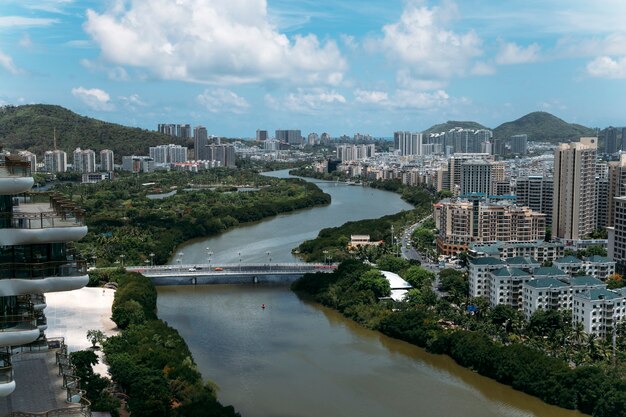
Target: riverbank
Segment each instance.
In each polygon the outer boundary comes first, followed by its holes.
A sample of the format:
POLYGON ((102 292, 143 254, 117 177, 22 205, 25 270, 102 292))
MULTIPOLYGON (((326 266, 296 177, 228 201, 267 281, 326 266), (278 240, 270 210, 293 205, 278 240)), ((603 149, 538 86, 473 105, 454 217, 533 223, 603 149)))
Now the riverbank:
POLYGON ((87 236, 75 245, 88 259, 99 266, 159 264, 167 263, 177 245, 195 238, 220 234, 239 225, 256 221, 300 209, 330 204, 330 196, 324 193, 314 184, 296 179, 284 180, 258 174, 251 171, 241 171, 221 168, 199 173, 177 172, 144 174, 140 182, 136 176, 125 176, 112 181, 105 181, 95 184, 63 184, 54 190, 77 202, 86 212, 87 236), (174 190, 179 192, 163 199, 149 199, 147 195, 162 194, 174 190), (232 185, 247 185, 252 191, 241 192, 233 191, 232 185), (210 189, 200 188, 209 184, 221 186, 210 189))
MULTIPOLYGON (((536 397, 550 404, 569 409, 576 409, 596 417, 626 416, 626 410, 623 406, 626 397, 622 388, 626 383, 622 376, 623 367, 613 368, 607 363, 590 364, 573 368, 560 358, 551 356, 531 346, 517 342, 495 340, 476 325, 486 319, 478 319, 468 313, 464 313, 465 320, 455 324, 443 319, 441 312, 452 307, 432 294, 427 279, 415 290, 410 291, 406 302, 395 303, 378 301, 369 296, 360 295, 354 291, 367 291, 362 285, 362 276, 366 267, 352 260, 341 265, 335 273, 320 277, 310 273, 292 286, 294 291, 304 293, 326 306, 336 310, 348 318, 391 337, 403 340, 433 353, 448 355, 459 364, 490 378, 536 397)), ((480 314, 489 317, 489 313, 485 311, 480 314)), ((400 271, 403 277, 407 271, 400 271)))

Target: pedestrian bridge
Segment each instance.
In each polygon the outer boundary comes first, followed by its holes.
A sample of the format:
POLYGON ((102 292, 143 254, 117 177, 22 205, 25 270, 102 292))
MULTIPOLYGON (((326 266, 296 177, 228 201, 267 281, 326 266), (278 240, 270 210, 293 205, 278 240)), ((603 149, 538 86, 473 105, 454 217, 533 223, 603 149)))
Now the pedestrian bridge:
POLYGON ((298 279, 307 273, 314 273, 319 272, 326 273, 333 272, 337 266, 337 264, 307 263, 237 263, 235 264, 199 264, 177 265, 143 266, 127 266, 126 270, 140 273, 145 276, 151 278, 154 285, 187 285, 220 284, 273 283, 289 283, 298 279))

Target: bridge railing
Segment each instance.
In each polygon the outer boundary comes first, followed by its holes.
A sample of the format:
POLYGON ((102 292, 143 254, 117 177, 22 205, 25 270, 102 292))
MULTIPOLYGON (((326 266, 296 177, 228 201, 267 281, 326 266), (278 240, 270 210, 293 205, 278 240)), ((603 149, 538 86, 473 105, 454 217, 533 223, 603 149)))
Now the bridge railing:
POLYGON ((215 264, 187 264, 169 265, 147 266, 127 266, 126 270, 142 273, 153 274, 194 273, 197 275, 204 273, 216 274, 223 273, 251 272, 255 271, 264 272, 274 271, 279 272, 296 272, 311 271, 332 270, 336 268, 337 264, 309 263, 241 263, 215 264))

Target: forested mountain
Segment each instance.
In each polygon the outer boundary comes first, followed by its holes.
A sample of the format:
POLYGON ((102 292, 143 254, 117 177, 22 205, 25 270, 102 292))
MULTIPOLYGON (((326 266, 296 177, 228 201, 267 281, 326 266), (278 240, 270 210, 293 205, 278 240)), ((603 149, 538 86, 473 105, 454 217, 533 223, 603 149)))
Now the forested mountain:
MULTIPOLYGON (((495 138, 501 138, 506 139, 517 134, 527 134, 529 141, 544 141, 556 143, 574 140, 584 136, 597 136, 596 130, 581 125, 568 123, 557 117, 547 112, 532 112, 514 121, 504 123, 492 130, 495 138)), ((424 131, 423 133, 429 133, 444 132, 457 127, 461 127, 467 129, 491 129, 476 122, 468 121, 447 121, 449 122, 435 125, 424 131)))
POLYGON ((134 154, 147 155, 149 146, 171 143, 186 145, 185 139, 171 137, 157 132, 138 128, 132 128, 79 115, 60 106, 53 105, 35 104, 37 105, 5 106, 0 108, 0 143, 10 150, 28 150, 40 157, 44 151, 53 149, 53 136, 56 129, 57 148, 66 151, 69 155, 76 148, 91 149, 97 152, 103 149, 110 149, 115 152, 116 160, 120 161, 122 155, 129 155, 134 154))

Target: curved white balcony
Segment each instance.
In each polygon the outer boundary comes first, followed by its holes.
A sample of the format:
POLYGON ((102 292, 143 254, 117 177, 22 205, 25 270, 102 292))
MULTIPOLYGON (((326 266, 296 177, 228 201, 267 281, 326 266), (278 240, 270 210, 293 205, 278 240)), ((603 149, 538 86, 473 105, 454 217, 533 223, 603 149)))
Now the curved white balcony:
POLYGON ((0 296, 10 296, 33 293, 40 292, 55 292, 70 291, 82 288, 89 282, 89 278, 87 274, 84 275, 69 276, 59 277, 49 277, 37 279, 35 278, 24 279, 16 278, 0 280, 0 296))
POLYGON ((77 226, 73 227, 60 227, 38 228, 29 229, 25 228, 8 228, 0 229, 0 245, 11 246, 29 244, 33 244, 57 242, 68 242, 80 240, 87 234, 87 226, 77 226))
POLYGON ((23 314, 25 315, 5 316, 0 316, 0 346, 16 346, 33 342, 40 336, 40 331, 37 325, 37 321, 33 314, 23 314))
POLYGON ((11 361, 10 353, 8 352, 0 352, 0 397, 4 397, 10 395, 14 391, 15 387, 15 383, 13 379, 13 371, 11 361))
POLYGON ((12 195, 27 192, 32 189, 35 180, 31 177, 26 177, 4 176, 0 174, 0 195, 12 195))
POLYGON ((15 381, 11 380, 10 382, 4 383, 0 382, 0 397, 5 397, 11 394, 15 390, 16 386, 15 381))

